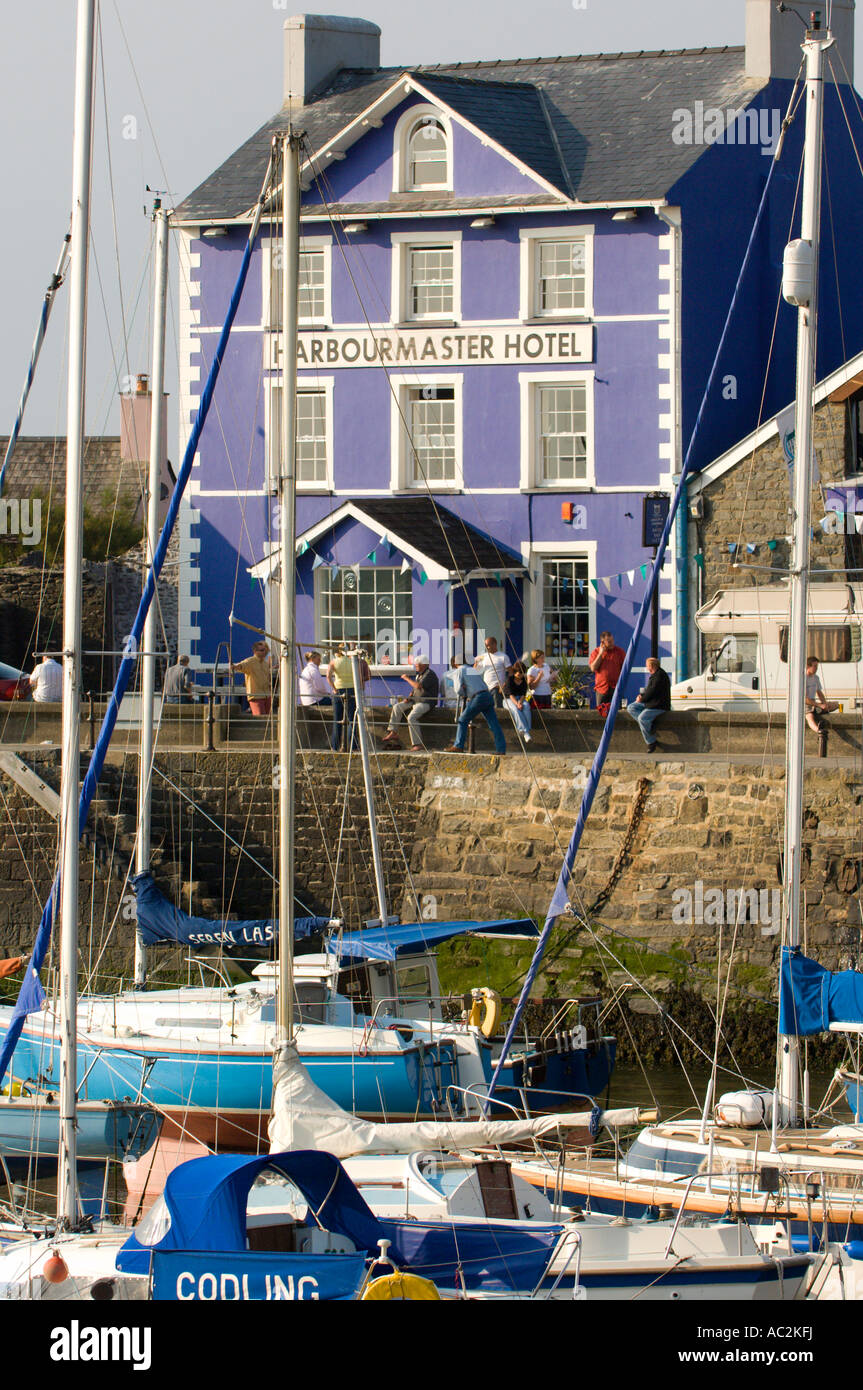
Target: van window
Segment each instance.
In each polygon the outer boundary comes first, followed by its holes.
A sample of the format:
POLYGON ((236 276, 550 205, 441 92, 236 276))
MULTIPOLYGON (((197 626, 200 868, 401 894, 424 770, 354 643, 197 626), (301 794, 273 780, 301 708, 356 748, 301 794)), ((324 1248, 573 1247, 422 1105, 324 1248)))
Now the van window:
MULTIPOLYGON (((813 656, 821 663, 849 663, 852 659, 852 647, 851 626, 837 626, 809 627, 807 634, 806 657, 813 656)), ((780 658, 783 663, 788 663, 788 628, 783 626, 780 630, 780 658)))
POLYGON ((715 672, 723 674, 756 673, 756 664, 758 639, 756 635, 741 635, 733 634, 724 639, 715 657, 715 672))

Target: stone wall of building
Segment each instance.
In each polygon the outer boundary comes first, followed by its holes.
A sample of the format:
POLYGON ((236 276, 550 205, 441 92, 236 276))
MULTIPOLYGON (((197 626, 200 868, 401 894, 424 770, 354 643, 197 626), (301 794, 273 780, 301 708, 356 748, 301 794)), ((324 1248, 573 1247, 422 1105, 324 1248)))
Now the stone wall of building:
MULTIPOLYGON (((693 584, 692 613, 719 589, 784 582, 790 562, 790 473, 780 440, 776 436, 712 482, 707 483, 700 494, 704 504, 704 520, 690 525, 690 555, 703 554, 703 566, 690 565, 693 584), (757 548, 747 552, 747 543, 757 548)), ((813 535, 811 549, 812 573, 820 571, 839 579, 846 568, 863 565, 861 537, 825 532, 818 523, 826 513, 821 489, 833 484, 841 484, 850 470, 851 454, 847 403, 824 402, 815 413, 814 442, 819 478, 812 490, 811 507, 813 535)), ((720 638, 703 637, 705 664, 720 638)), ((697 645, 693 650, 693 670, 696 664, 697 645)))
MULTIPOLYGON (((48 650, 56 653, 62 650, 64 583, 62 570, 44 570, 39 562, 27 565, 0 566, 0 661, 20 669, 32 670, 33 652, 48 650)), ((114 646, 114 631, 112 618, 113 596, 110 578, 100 566, 85 566, 82 599, 83 651, 88 652, 110 651, 114 646)), ((83 691, 97 693, 111 687, 112 659, 89 655, 83 658, 83 691)))

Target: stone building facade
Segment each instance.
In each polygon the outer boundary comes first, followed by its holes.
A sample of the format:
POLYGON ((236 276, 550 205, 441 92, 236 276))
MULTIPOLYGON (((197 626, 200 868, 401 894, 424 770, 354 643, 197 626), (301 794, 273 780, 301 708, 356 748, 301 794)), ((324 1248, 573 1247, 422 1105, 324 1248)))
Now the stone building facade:
MULTIPOLYGON (((689 525, 688 545, 689 675, 703 669, 721 638, 699 633, 694 621, 697 609, 721 589, 783 583, 787 578, 791 554, 791 503, 793 443, 793 410, 788 408, 708 467, 691 482, 688 493, 689 525)), ((863 459, 861 455, 861 420, 863 416, 863 358, 857 358, 817 387, 813 439, 817 468, 811 496, 810 570, 814 579, 863 581, 863 539, 855 517, 863 512, 863 459)))

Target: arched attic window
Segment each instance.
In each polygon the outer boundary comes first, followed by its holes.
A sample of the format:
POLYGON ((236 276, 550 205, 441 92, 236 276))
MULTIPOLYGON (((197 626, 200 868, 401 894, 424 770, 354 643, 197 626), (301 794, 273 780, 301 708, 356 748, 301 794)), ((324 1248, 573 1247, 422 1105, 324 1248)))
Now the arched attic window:
POLYGON ((451 148, 451 135, 448 124, 433 107, 413 108, 399 123, 396 133, 396 168, 398 172, 398 192, 422 191, 447 190, 452 189, 451 148))

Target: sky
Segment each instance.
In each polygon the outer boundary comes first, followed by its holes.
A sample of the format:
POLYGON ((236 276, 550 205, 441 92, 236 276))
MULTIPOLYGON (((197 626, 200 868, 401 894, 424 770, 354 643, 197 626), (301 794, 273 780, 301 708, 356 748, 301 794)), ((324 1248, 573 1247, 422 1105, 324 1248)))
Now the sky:
MULTIPOLYGON (((290 0, 100 0, 93 184, 93 242, 89 302, 87 430, 98 435, 119 433, 118 391, 124 376, 150 369, 151 208, 154 190, 162 190, 166 207, 178 202, 280 108, 282 97, 282 31, 285 17, 297 11, 290 0)), ((0 436, 10 433, 43 297, 69 223, 76 0, 39 0, 38 4, 7 1, 0 9, 0 200, 3 234, 0 358, 0 436)), ((386 65, 743 44, 746 0, 435 0, 334 0, 322 9, 374 21, 382 29, 382 62, 386 65)), ((66 289, 59 292, 23 429, 24 434, 65 434, 66 289)), ((167 388, 176 406, 176 267, 169 290, 167 388)), ((169 455, 176 460, 176 412, 169 413, 169 455)), ((863 23, 859 24, 856 69, 863 72, 863 23)))

